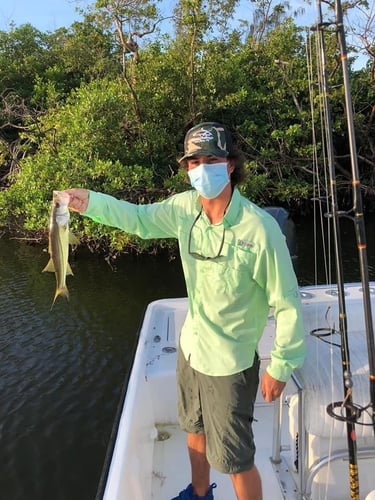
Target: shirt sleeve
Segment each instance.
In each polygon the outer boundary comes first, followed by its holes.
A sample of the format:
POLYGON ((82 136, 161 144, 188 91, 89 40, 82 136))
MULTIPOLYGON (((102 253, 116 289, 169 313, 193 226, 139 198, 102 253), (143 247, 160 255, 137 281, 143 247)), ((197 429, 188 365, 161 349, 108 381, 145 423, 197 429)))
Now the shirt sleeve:
POLYGON ((124 230, 125 232, 137 235, 143 239, 160 238, 177 238, 177 227, 176 220, 178 211, 175 206, 176 195, 169 198, 159 203, 139 205, 120 200, 106 194, 89 191, 89 202, 86 211, 81 214, 86 216, 99 223, 124 230))
POLYGON ((305 338, 300 296, 297 282, 289 252, 283 235, 276 222, 267 227, 266 244, 260 253, 256 267, 255 276, 256 281, 264 288, 270 307, 274 308, 274 315, 276 322, 276 333, 274 346, 271 352, 271 361, 267 368, 267 372, 275 379, 286 382, 294 369, 302 366, 305 355, 305 338))

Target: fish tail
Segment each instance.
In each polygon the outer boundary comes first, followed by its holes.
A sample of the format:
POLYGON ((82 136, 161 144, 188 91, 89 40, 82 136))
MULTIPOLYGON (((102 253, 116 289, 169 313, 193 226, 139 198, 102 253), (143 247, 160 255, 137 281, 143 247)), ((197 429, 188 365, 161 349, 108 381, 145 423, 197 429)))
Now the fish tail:
POLYGON ((67 287, 65 286, 57 288, 55 294, 52 305, 51 306, 51 311, 53 307, 58 296, 64 296, 69 302, 69 292, 67 287))
POLYGON ((46 266, 45 267, 42 271, 43 272, 55 272, 55 267, 52 258, 50 258, 46 266))
POLYGON ((67 264, 66 275, 74 275, 70 265, 68 261, 67 264))

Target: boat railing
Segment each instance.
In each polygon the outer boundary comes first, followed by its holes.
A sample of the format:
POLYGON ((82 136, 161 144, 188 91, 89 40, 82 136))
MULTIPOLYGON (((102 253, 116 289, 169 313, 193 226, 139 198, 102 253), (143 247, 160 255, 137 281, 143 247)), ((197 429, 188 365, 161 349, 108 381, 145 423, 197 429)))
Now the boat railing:
MULTIPOLYGON (((308 436, 308 432, 305 425, 305 416, 304 393, 303 384, 297 374, 292 373, 292 382, 296 388, 295 396, 297 399, 297 430, 296 477, 297 498, 301 500, 311 500, 314 479, 321 470, 328 465, 336 461, 348 459, 348 450, 340 448, 332 450, 329 454, 325 454, 311 464, 309 463, 308 436)), ((290 450, 290 447, 284 447, 282 444, 282 436, 283 414, 285 407, 285 399, 284 394, 274 403, 273 432, 273 443, 271 460, 272 464, 276 466, 281 463, 283 459, 282 454, 283 450, 290 450)), ((364 446, 358 449, 358 459, 375 459, 375 445, 373 446, 364 446)))

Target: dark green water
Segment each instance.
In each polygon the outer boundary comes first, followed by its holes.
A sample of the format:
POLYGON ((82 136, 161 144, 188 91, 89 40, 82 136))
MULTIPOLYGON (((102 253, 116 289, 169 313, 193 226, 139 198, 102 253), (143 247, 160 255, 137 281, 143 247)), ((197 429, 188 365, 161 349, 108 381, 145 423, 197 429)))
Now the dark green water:
MULTIPOLYGON (((94 500, 122 385, 128 370, 137 333, 146 305, 154 299, 186 295, 179 259, 171 262, 164 258, 147 257, 140 259, 125 257, 116 263, 117 268, 115 272, 100 258, 78 251, 71 263, 75 277, 67 277, 71 298, 69 305, 60 298, 50 312, 55 285, 54 275, 40 273, 49 258, 42 248, 2 237, 0 245, 0 446, 2 461, 0 469, 0 499, 17 500, 94 500)), ((297 229, 299 252, 297 275, 301 285, 314 283, 313 230, 311 221, 301 221, 297 229)), ((359 274, 352 225, 344 223, 343 232, 343 254, 346 281, 359 281, 359 274)), ((370 219, 367 224, 370 279, 375 280, 375 223, 370 219)), ((324 275, 320 271, 319 280, 324 282, 324 275)))
POLYGON ((185 291, 179 262, 150 258, 140 260, 128 258, 117 264, 117 271, 113 272, 103 260, 86 254, 75 258, 71 265, 76 276, 67 278, 71 297, 69 304, 59 299, 50 312, 55 285, 54 274, 40 273, 48 259, 41 248, 2 238, 0 244, 0 444, 2 462, 0 469, 0 498, 10 500, 90 500, 94 498, 122 384, 127 372, 138 328, 147 303, 157 298, 184 295, 185 291))

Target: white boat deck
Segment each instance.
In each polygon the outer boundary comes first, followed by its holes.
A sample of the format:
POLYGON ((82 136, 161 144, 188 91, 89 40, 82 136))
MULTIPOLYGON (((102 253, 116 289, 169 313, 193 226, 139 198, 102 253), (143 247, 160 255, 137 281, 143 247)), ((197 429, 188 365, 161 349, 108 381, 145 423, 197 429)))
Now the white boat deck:
MULTIPOLYGON (((327 323, 337 324, 337 296, 333 287, 305 288, 301 292, 306 332, 309 348, 308 361, 305 368, 296 374, 304 389, 300 400, 297 396, 297 387, 292 380, 288 383, 282 399, 281 419, 275 411, 275 404, 266 404, 258 393, 253 422, 256 447, 255 461, 262 478, 264 500, 348 500, 349 496, 348 464, 344 423, 327 416, 325 398, 335 391, 333 402, 342 399, 340 361, 336 361, 338 382, 331 387, 328 374, 330 361, 337 353, 326 343, 311 335, 313 329, 327 329, 327 323), (281 421, 281 441, 275 440, 275 430, 281 421), (278 452, 280 459, 279 466, 272 463, 271 456, 277 457, 278 452), (299 473, 295 467, 298 456, 299 461, 299 473)), ((184 432, 180 431, 177 422, 176 364, 179 333, 187 311, 187 299, 164 299, 150 304, 146 312, 119 425, 103 500, 170 500, 190 483, 190 467, 184 432)), ((362 405, 368 402, 367 380, 368 376, 368 361, 361 351, 365 345, 362 312, 362 293, 359 284, 346 285, 349 327, 355 347, 354 368, 356 399, 362 405)), ((375 440, 371 427, 358 426, 359 448, 360 499, 364 500, 370 491, 375 490, 375 440)), ((275 333, 275 321, 270 310, 270 316, 259 346, 262 373, 268 364, 275 333)), ((214 493, 215 500, 235 500, 230 477, 212 470, 211 481, 218 483, 214 493)), ((375 287, 373 283, 371 293, 375 299, 375 287)))
MULTIPOLYGON (((190 473, 190 465, 186 443, 186 434, 180 430, 177 423, 156 425, 158 437, 155 441, 153 460, 152 500, 166 500, 174 497, 191 482, 190 473)), ((256 444, 256 463, 262 479, 263 493, 264 499, 275 500, 293 500, 298 498, 294 494, 294 483, 289 474, 285 475, 282 470, 286 468, 285 457, 289 455, 284 449, 283 462, 278 466, 273 466, 271 461, 274 419, 274 404, 265 403, 259 391, 255 406, 253 427, 256 444)), ((235 496, 231 481, 230 476, 211 469, 211 481, 216 483, 217 487, 214 491, 215 500, 235 500, 235 496)), ((261 374, 267 365, 274 338, 274 333, 266 330, 260 345, 259 353, 261 360, 261 374)), ((287 413, 286 408, 283 412, 284 424, 283 428, 284 434, 282 438, 284 442, 289 443, 287 432, 287 413)), ((169 340, 177 340, 178 338, 172 325, 169 325, 169 340)), ((288 386, 295 393, 294 385, 289 382, 288 386)), ((163 387, 168 387, 168 382, 163 387)))
MULTIPOLYGON (((190 481, 190 467, 184 432, 180 430, 177 424, 158 426, 160 439, 155 446, 153 461, 154 465, 152 485, 152 500, 164 500, 174 498, 190 481)), ((263 493, 264 499, 283 500, 284 496, 270 460, 272 445, 273 411, 268 404, 256 406, 255 417, 258 421, 253 426, 257 444, 256 463, 262 477, 263 493)), ((214 491, 215 500, 236 500, 229 475, 219 473, 211 469, 211 481, 216 483, 217 487, 214 491)), ((292 500, 293 496, 289 496, 287 500, 292 500)))

